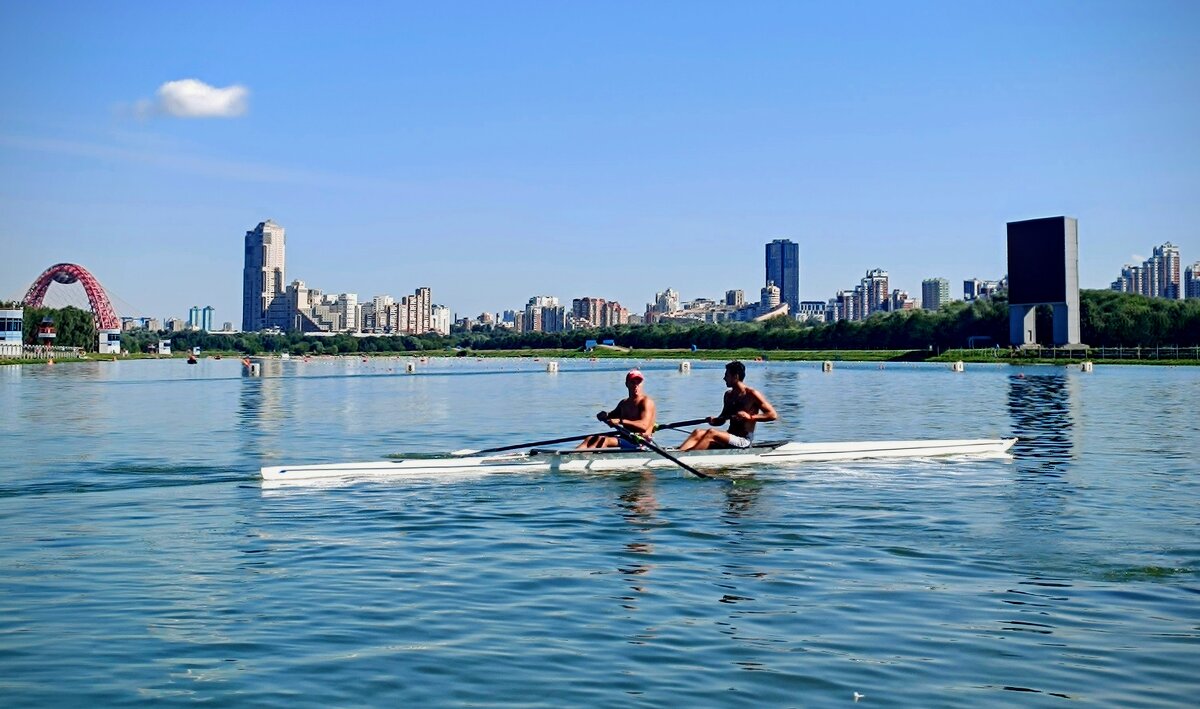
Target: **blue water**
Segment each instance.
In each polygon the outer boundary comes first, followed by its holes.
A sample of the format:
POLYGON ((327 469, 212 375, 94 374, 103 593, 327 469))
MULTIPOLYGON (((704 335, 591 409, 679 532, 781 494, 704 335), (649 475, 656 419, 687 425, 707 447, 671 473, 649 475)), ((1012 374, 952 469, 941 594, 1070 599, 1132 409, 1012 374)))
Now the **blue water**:
MULTIPOLYGON (((1094 373, 1050 367, 891 365, 750 364, 748 381, 775 402, 782 420, 762 427, 760 437, 823 440, 1020 436, 1012 459, 823 464, 737 472, 732 486, 682 473, 494 475, 455 481, 395 480, 263 489, 260 465, 377 459, 392 452, 449 450, 589 432, 594 412, 619 400, 625 362, 563 361, 557 375, 532 360, 343 359, 267 361, 261 378, 243 378, 237 359, 0 367, 0 423, 6 464, 0 471, 0 700, 7 707, 210 703, 219 706, 1067 706, 1193 706, 1200 689, 1200 368, 1098 366, 1094 373)), ((722 390, 721 365, 640 362, 665 422, 717 413, 722 390)))

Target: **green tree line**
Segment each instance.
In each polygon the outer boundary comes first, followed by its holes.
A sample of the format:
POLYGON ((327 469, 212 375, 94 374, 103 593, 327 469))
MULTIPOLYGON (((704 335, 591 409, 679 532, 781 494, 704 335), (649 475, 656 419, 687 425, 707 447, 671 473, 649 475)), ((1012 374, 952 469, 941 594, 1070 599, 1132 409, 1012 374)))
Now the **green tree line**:
POLYGON ((60 309, 41 307, 36 308, 24 307, 23 316, 23 343, 28 344, 41 344, 37 338, 38 326, 45 317, 53 318, 56 338, 48 344, 65 347, 79 347, 86 351, 97 351, 97 336, 92 313, 72 306, 60 309))
MULTIPOLYGON (((971 344, 1008 346, 1008 302, 1003 294, 989 299, 950 303, 936 312, 917 310, 877 314, 863 321, 809 325, 785 317, 759 323, 684 324, 668 323, 552 333, 517 333, 503 329, 484 328, 445 336, 384 335, 362 338, 342 334, 326 337, 305 336, 299 333, 276 334, 244 333, 229 335, 193 331, 165 334, 137 331, 122 334, 123 347, 129 352, 147 352, 163 337, 171 339, 173 349, 180 351, 197 346, 206 351, 235 351, 248 354, 288 352, 295 355, 434 351, 454 347, 476 350, 579 349, 589 340, 614 339, 619 345, 641 349, 673 349, 695 347, 705 349, 816 350, 839 349, 944 349, 967 347, 971 344)), ((1101 290, 1081 291, 1081 340, 1094 347, 1200 346, 1200 300, 1170 300, 1101 290)), ((1042 344, 1051 345, 1052 321, 1048 306, 1038 311, 1038 333, 1042 344)), ((90 348, 95 348, 93 333, 90 348)))

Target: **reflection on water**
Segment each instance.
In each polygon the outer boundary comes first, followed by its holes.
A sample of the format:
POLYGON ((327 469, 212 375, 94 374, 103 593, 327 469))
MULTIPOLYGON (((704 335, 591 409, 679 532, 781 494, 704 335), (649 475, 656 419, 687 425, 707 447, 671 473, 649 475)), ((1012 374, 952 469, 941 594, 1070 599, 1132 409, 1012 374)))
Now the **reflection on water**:
POLYGON ((1078 396, 1076 381, 1062 372, 1027 376, 1019 374, 1009 376, 1008 405, 1014 433, 1019 439, 1012 452, 1023 473, 1060 476, 1065 474, 1074 455, 1074 434, 1078 396))
MULTIPOLYGON (((641 537, 652 531, 659 504, 655 491, 656 478, 653 472, 643 471, 629 488, 620 494, 620 507, 624 510, 623 517, 637 532, 639 536, 623 545, 631 563, 623 563, 617 568, 621 574, 631 577, 631 589, 637 593, 644 593, 645 589, 638 578, 648 573, 654 566, 648 562, 648 557, 653 556, 654 548, 647 537, 641 537)), ((622 597, 623 607, 631 611, 635 608, 632 597, 622 597)))
POLYGON ((737 477, 732 484, 723 486, 726 498, 723 519, 724 523, 737 526, 743 518, 750 517, 754 511, 763 486, 761 482, 749 476, 737 477))
POLYGON ((1046 533, 1060 531, 1065 519, 1065 508, 1074 490, 1069 474, 1075 455, 1076 413, 1078 394, 1075 381, 1064 373, 1056 371, 1037 375, 1014 374, 1008 377, 1008 407, 1012 422, 1013 433, 1019 438, 1012 451, 1017 474, 1011 498, 1011 509, 1014 516, 1008 533, 1021 540, 1016 545, 1037 550, 1042 559, 1058 554, 1056 536, 1046 533), (1031 544, 1024 538, 1028 535, 1045 538, 1038 544, 1031 544))

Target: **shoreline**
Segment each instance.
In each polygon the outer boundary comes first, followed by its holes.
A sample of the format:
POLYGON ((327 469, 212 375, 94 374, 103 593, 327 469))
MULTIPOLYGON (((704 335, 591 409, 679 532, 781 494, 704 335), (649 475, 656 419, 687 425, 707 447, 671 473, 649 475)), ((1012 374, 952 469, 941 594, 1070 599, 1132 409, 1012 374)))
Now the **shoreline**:
MULTIPOLYGON (((1042 365, 1077 366, 1085 362, 1103 365, 1200 366, 1200 357, 1165 359, 1149 356, 1157 350, 1145 348, 1146 357, 1132 358, 1108 358, 1101 356, 1041 356, 1032 351, 1026 352, 990 349, 954 349, 936 353, 924 350, 767 350, 745 348, 733 350, 648 349, 623 351, 609 350, 592 351, 547 349, 495 350, 458 350, 342 353, 334 355, 307 355, 311 358, 377 358, 382 357, 405 358, 489 358, 585 359, 702 360, 728 360, 789 362, 802 361, 820 362, 927 363, 952 364, 956 362, 1021 365, 1042 365)), ((99 355, 54 360, 54 364, 69 364, 85 362, 113 362, 155 359, 187 359, 188 353, 174 353, 165 357, 151 354, 99 355)), ((47 358, 35 359, 0 359, 0 366, 50 363, 47 358)), ((201 354, 199 359, 227 358, 237 360, 247 355, 241 353, 221 351, 201 354)), ((279 358, 279 352, 248 355, 252 358, 279 358)), ((306 355, 290 355, 301 362, 306 355)))

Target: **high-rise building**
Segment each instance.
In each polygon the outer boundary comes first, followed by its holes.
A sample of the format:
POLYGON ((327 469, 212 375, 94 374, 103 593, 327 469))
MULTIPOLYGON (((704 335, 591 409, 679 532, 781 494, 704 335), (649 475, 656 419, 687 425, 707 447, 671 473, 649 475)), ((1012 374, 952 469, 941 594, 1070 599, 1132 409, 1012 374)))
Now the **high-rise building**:
POLYGON ((676 312, 680 309, 680 300, 679 293, 672 288, 668 288, 663 292, 656 293, 655 298, 655 302, 652 307, 655 312, 659 314, 668 314, 676 312))
POLYGON ((782 302, 781 293, 781 289, 775 285, 772 281, 768 281, 766 285, 761 289, 760 298, 760 308, 764 312, 777 308, 782 302))
POLYGON ((1185 298, 1200 298, 1200 261, 1198 261, 1185 269, 1184 284, 1184 292, 1185 298))
POLYGON ((212 306, 206 306, 201 311, 201 330, 208 332, 212 331, 213 327, 215 308, 212 306))
POLYGON ((189 309, 188 322, 188 330, 198 330, 202 329, 201 324, 201 312, 199 306, 193 306, 189 309))
POLYGON ((571 314, 581 327, 602 327, 608 325, 604 321, 604 315, 606 304, 605 299, 594 297, 585 297, 572 300, 571 314))
POLYGON ((744 293, 740 288, 735 290, 728 290, 725 294, 725 304, 734 308, 742 308, 745 304, 744 293))
POLYGON ((601 315, 601 327, 610 327, 628 324, 629 316, 629 311, 616 301, 608 301, 604 305, 601 315))
POLYGON ((559 305, 558 297, 550 296, 535 296, 530 298, 525 308, 521 331, 528 332, 558 332, 566 329, 566 308, 559 305))
POLYGON ((1142 267, 1129 264, 1125 264, 1122 269, 1119 278, 1112 283, 1111 290, 1119 292, 1143 294, 1146 290, 1146 285, 1144 280, 1142 267))
POLYGON ((252 332, 274 327, 287 330, 291 314, 286 310, 286 288, 284 284, 285 264, 285 229, 268 219, 246 233, 243 280, 243 331, 252 332))
POLYGON ((451 331, 452 313, 448 307, 440 304, 435 304, 431 306, 431 317, 432 329, 440 335, 449 335, 451 331))
POLYGON ((866 272, 865 277, 860 281, 863 294, 863 300, 861 304, 862 315, 860 319, 864 319, 872 314, 888 310, 890 294, 889 285, 889 273, 881 269, 873 269, 866 272))
POLYGON ((1180 274, 1180 255, 1177 247, 1169 242, 1153 249, 1152 258, 1143 266, 1149 272, 1150 288, 1149 296, 1173 299, 1179 299, 1183 297, 1180 274))
POLYGON ((788 303, 790 313, 798 313, 800 300, 799 289, 799 245, 787 239, 776 239, 766 245, 765 256, 765 282, 774 283, 780 290, 780 301, 788 303))
POLYGON ((1119 276, 1110 286, 1111 290, 1129 293, 1135 293, 1151 297, 1178 299, 1185 297, 1185 287, 1180 276, 1181 262, 1179 249, 1169 242, 1153 248, 1152 256, 1139 266, 1128 264, 1124 265, 1119 276))
POLYGON ((926 310, 937 311, 942 306, 950 302, 949 289, 949 281, 944 278, 937 277, 922 280, 922 292, 921 307, 926 310))
POLYGON ((853 321, 862 319, 861 310, 861 300, 862 290, 861 286, 857 286, 854 290, 850 291, 842 290, 837 291, 835 298, 833 300, 835 312, 833 320, 838 321, 842 320, 849 321, 853 321))

